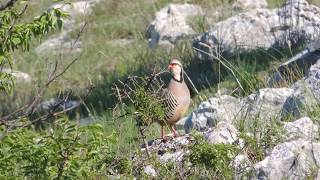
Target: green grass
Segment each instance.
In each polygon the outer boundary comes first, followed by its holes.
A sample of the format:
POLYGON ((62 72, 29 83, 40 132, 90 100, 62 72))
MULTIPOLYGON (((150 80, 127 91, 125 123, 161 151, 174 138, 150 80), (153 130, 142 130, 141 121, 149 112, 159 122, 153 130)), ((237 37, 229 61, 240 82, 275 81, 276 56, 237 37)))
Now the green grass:
MULTIPOLYGON (((187 71, 190 73, 195 69, 191 66, 207 66, 206 64, 196 63, 192 62, 193 51, 190 44, 183 42, 170 52, 160 48, 151 51, 147 46, 147 41, 145 37, 145 33, 148 25, 153 19, 156 12, 170 2, 179 3, 183 2, 188 3, 195 3, 207 8, 214 8, 218 5, 225 4, 225 5, 232 4, 232 1, 223 1, 211 0, 199 1, 195 0, 189 1, 174 1, 164 0, 151 3, 143 0, 137 1, 103 1, 95 7, 92 15, 87 16, 88 25, 81 39, 84 50, 79 59, 63 77, 55 82, 46 94, 47 98, 72 88, 75 94, 83 94, 83 90, 91 81, 96 85, 94 92, 88 101, 89 107, 93 107, 94 111, 99 112, 104 111, 113 104, 110 88, 112 83, 118 79, 124 78, 129 74, 143 74, 149 71, 155 66, 160 67, 164 67, 171 57, 181 58, 185 62, 187 71), (132 43, 120 47, 114 42, 119 39, 130 39, 132 43)), ((81 54, 65 55, 60 59, 58 56, 48 54, 38 56, 33 49, 28 53, 23 53, 19 51, 14 54, 15 68, 28 73, 34 78, 36 85, 44 83, 48 75, 49 65, 58 59, 61 67, 74 58, 81 54)), ((14 101, 16 105, 9 105, 5 109, 9 111, 29 100, 30 94, 35 91, 34 85, 18 84, 15 92, 15 96, 3 101, 8 103, 14 101)), ((199 79, 199 83, 206 88, 216 81, 215 75, 208 69, 201 74, 195 72, 192 79, 199 79)), ((37 14, 36 12, 45 10, 53 1, 45 1, 41 3, 31 3, 26 15, 26 19, 37 14)), ((209 26, 198 17, 195 25, 198 32, 204 31, 209 26)), ((75 36, 78 32, 73 32, 70 36, 75 36)), ((34 48, 40 43, 35 41, 34 48)))
MULTIPOLYGON (((81 39, 84 52, 59 57, 51 54, 37 55, 33 49, 28 53, 17 51, 14 55, 14 68, 30 74, 36 82, 31 84, 17 84, 15 91, 10 97, 0 97, 5 106, 0 107, 1 113, 7 113, 29 101, 36 92, 37 86, 41 86, 46 80, 51 64, 57 59, 61 68, 74 58, 79 57, 78 61, 59 79, 54 82, 45 95, 44 100, 72 89, 76 99, 85 93, 85 87, 92 82, 94 86, 93 91, 86 100, 86 106, 90 109, 80 108, 80 116, 86 115, 102 116, 107 122, 112 119, 110 112, 116 100, 112 94, 111 86, 116 80, 125 78, 129 75, 143 75, 149 72, 155 67, 160 68, 165 67, 169 60, 174 57, 182 60, 185 66, 185 70, 194 82, 197 88, 202 91, 196 96, 193 90, 194 102, 191 107, 195 108, 200 101, 199 97, 210 97, 220 88, 236 89, 238 85, 230 72, 216 62, 203 62, 193 59, 195 53, 189 41, 181 41, 169 52, 160 47, 149 49, 145 35, 147 27, 153 19, 156 12, 170 2, 179 3, 195 3, 205 8, 214 9, 220 6, 230 7, 233 2, 227 1, 207 0, 203 1, 193 0, 188 1, 176 0, 172 1, 166 0, 148 2, 144 0, 131 1, 127 0, 121 1, 101 1, 94 9, 92 14, 86 17, 88 24, 81 39), (132 42, 121 47, 114 43, 119 39, 128 39, 132 42)), ((278 64, 282 61, 286 60, 289 56, 272 53, 261 50, 247 55, 243 54, 228 58, 241 82, 246 87, 245 91, 234 95, 243 95, 248 94, 263 86, 266 75, 266 71, 270 71, 271 62, 278 64), (259 74, 258 80, 249 74, 259 74)), ((31 3, 26 13, 26 18, 36 15, 38 11, 43 11, 53 2, 48 0, 41 3, 31 3)), ((190 23, 200 34, 208 28, 207 22, 201 17, 194 17, 190 23)), ((279 5, 281 1, 270 1, 275 6, 279 5)), ((75 37, 78 32, 74 31, 69 35, 75 37)), ((222 19, 231 15, 226 11, 222 19)), ((33 48, 40 43, 35 41, 33 48)))

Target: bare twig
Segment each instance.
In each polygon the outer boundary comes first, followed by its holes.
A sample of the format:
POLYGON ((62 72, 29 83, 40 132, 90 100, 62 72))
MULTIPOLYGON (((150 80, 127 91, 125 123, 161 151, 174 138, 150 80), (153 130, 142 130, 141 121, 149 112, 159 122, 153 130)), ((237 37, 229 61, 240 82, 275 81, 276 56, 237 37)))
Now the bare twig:
POLYGON ((143 128, 140 126, 139 129, 140 134, 144 144, 146 152, 148 158, 150 158, 150 154, 148 144, 146 140, 146 137, 145 137, 143 128))
POLYGON ((5 2, 0 4, 0 11, 3 11, 7 9, 8 8, 12 7, 18 0, 9 0, 5 1, 5 2))

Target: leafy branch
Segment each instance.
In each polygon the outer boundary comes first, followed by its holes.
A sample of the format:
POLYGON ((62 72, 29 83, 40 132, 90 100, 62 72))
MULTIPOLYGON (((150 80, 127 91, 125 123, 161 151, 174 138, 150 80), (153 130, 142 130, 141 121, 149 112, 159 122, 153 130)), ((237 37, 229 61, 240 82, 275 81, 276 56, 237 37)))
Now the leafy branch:
MULTIPOLYGON (((12 67, 12 60, 11 53, 18 48, 24 51, 29 51, 31 42, 33 37, 40 38, 40 39, 51 31, 62 28, 63 22, 63 18, 69 16, 60 9, 56 8, 52 8, 44 12, 40 16, 36 17, 30 22, 19 22, 22 16, 25 12, 28 6, 28 3, 20 10, 16 8, 6 8, 2 11, 0 11, 0 18, 1 22, 0 27, 0 90, 7 92, 11 92, 14 85, 14 83, 12 75, 3 71, 3 68, 6 66, 12 67)), ((12 3, 16 1, 7 1, 12 3)), ((8 7, 6 4, 4 7, 8 7)))

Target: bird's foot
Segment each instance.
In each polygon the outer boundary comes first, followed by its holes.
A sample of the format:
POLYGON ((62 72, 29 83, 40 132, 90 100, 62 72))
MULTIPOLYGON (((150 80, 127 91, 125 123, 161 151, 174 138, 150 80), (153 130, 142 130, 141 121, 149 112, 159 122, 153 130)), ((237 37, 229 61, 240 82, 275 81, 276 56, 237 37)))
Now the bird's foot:
POLYGON ((162 142, 165 143, 174 138, 175 137, 171 134, 167 134, 169 135, 162 136, 161 139, 162 142))
POLYGON ((180 137, 180 134, 176 133, 174 133, 173 136, 175 138, 180 137))
POLYGON ((162 144, 163 143, 169 142, 168 141, 168 139, 164 137, 161 139, 162 144))

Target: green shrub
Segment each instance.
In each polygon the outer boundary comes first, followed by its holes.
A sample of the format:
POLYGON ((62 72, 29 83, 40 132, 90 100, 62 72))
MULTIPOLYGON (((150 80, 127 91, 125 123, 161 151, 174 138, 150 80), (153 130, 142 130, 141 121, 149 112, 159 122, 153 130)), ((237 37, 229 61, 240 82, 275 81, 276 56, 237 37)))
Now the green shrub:
POLYGON ((231 165, 231 163, 233 159, 236 155, 239 149, 235 146, 237 145, 225 144, 211 144, 206 141, 203 137, 196 137, 195 144, 190 147, 191 152, 189 156, 190 160, 190 162, 194 165, 192 166, 197 166, 201 169, 203 166, 212 176, 212 173, 215 177, 219 177, 225 179, 232 179, 234 175, 234 170, 231 165))
POLYGON ((244 133, 241 133, 239 137, 240 138, 245 142, 245 151, 248 156, 249 160, 254 163, 258 162, 262 160, 263 160, 264 156, 264 152, 263 148, 258 142, 256 138, 248 135, 244 133))
POLYGON ((110 164, 115 164, 115 153, 111 149, 111 145, 116 143, 115 133, 107 137, 103 132, 102 127, 98 124, 82 127, 63 118, 58 120, 46 131, 38 132, 23 128, 16 129, 4 136, 0 144, 0 174, 5 177, 28 179, 77 179, 109 174, 108 170, 110 164))
POLYGON ((155 120, 159 119, 162 120, 164 119, 165 113, 164 109, 158 98, 147 91, 143 88, 138 88, 134 93, 134 104, 135 110, 139 113, 138 124, 149 125, 155 120))

